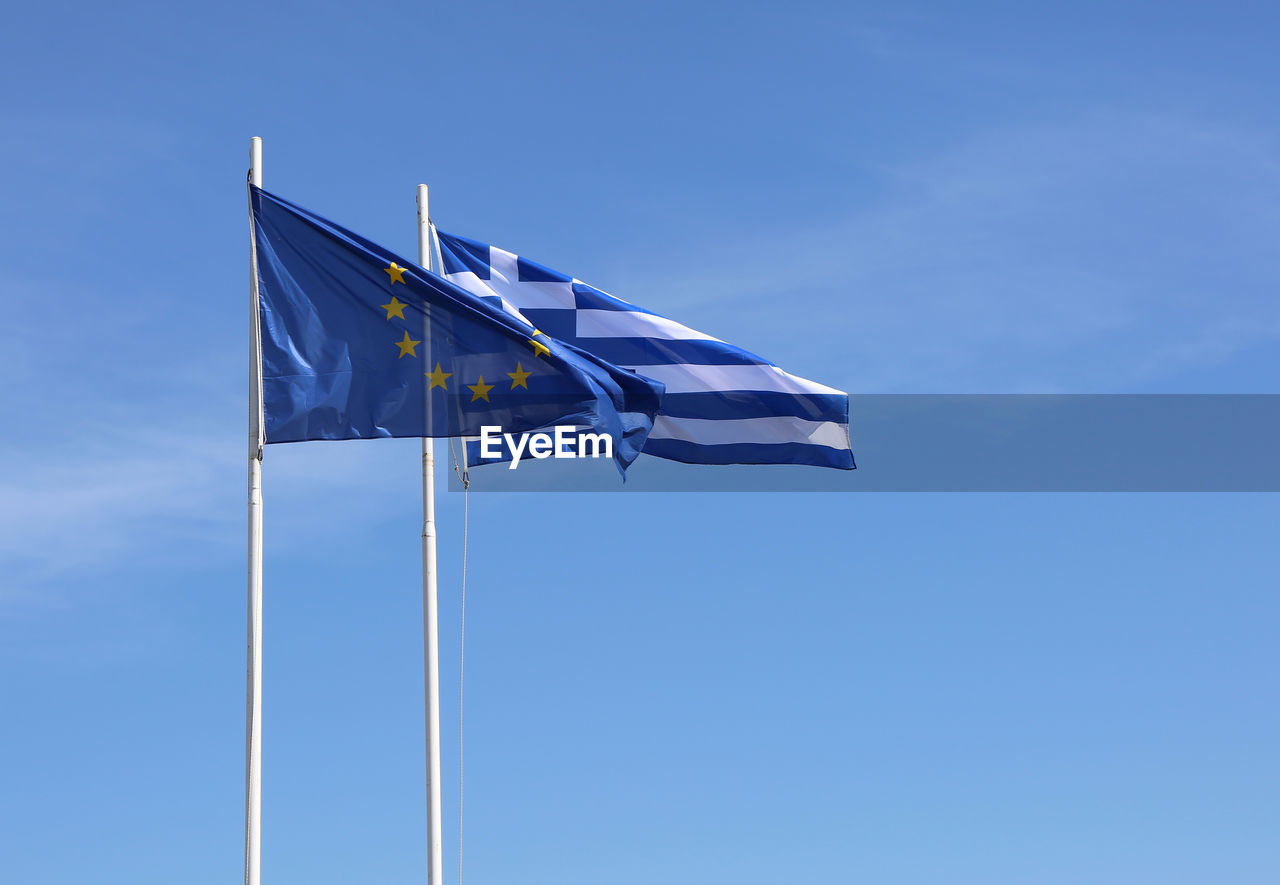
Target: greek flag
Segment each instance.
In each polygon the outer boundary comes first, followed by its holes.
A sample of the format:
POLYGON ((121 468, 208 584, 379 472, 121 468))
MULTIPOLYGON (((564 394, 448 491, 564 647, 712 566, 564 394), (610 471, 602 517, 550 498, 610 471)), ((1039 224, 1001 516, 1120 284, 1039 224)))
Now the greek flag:
POLYGON ((656 420, 642 450, 644 454, 692 464, 800 464, 853 470, 846 393, 791 374, 755 354, 627 302, 566 275, 500 248, 438 231, 443 275, 454 284, 514 315, 522 316, 545 334, 611 363, 663 383, 666 389, 656 420))

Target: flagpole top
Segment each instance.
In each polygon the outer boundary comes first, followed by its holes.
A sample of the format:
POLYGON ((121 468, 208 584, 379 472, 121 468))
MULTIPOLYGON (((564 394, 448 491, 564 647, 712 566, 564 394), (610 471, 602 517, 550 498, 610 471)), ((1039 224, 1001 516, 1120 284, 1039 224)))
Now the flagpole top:
POLYGON ((250 156, 250 183, 257 187, 262 187, 262 137, 251 137, 250 156))

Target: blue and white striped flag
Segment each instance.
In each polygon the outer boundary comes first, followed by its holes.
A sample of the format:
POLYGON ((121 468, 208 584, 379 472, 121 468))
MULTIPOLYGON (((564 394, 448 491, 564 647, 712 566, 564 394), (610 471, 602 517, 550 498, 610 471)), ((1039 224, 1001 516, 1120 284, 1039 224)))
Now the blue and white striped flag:
POLYGON ((655 424, 642 450, 644 454, 692 464, 797 464, 853 469, 846 393, 788 373, 759 356, 627 302, 570 277, 494 246, 438 231, 444 277, 466 290, 526 319, 544 333, 616 365, 661 382, 667 387, 655 424))

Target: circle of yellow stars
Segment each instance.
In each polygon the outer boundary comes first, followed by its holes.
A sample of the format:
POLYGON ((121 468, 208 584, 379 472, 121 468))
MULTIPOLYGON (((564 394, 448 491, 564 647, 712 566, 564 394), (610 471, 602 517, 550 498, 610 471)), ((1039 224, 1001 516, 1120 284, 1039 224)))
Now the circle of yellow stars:
MULTIPOLYGON (((455 373, 443 371, 441 363, 437 362, 433 371, 423 373, 429 382, 428 391, 438 387, 447 392, 447 382, 455 373)), ((479 375, 476 384, 463 385, 472 392, 471 402, 481 401, 490 402, 489 395, 496 385, 485 383, 484 375, 479 375)), ((518 361, 515 371, 504 374, 511 379, 510 390, 520 388, 528 390, 528 379, 534 374, 523 367, 522 361, 518 361)), ((398 358, 409 356, 417 358, 416 347, 423 341, 411 337, 406 329, 401 340, 392 342, 399 350, 398 358)), ((405 320, 404 310, 408 303, 401 302, 393 293, 390 303, 379 305, 386 313, 386 319, 389 323, 394 318, 405 320)), ((533 350, 535 358, 550 356, 550 348, 538 338, 550 338, 535 328, 528 341, 533 350)), ((391 262, 389 266, 383 269, 388 276, 388 285, 392 287, 397 283, 408 286, 403 275, 408 268, 399 266, 396 262, 391 262)))

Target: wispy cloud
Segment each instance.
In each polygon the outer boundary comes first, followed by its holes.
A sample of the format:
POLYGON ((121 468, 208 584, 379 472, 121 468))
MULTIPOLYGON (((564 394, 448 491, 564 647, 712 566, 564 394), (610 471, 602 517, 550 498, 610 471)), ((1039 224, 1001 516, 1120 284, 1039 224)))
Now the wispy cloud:
POLYGON ((1176 115, 1110 110, 992 131, 924 158, 876 172, 894 185, 872 205, 854 207, 839 224, 799 232, 771 230, 748 242, 699 244, 699 252, 672 257, 664 272, 633 276, 617 292, 718 335, 754 348, 785 365, 808 365, 859 390, 1121 390, 1160 383, 1163 377, 1223 360, 1247 348, 1280 338, 1280 304, 1274 296, 1280 270, 1272 239, 1280 220, 1280 163, 1268 135, 1176 115))
MULTIPOLYGON (((8 445, 0 448, 0 456, 9 467, 0 478, 0 612, 17 605, 56 608, 92 591, 91 576, 124 567, 130 572, 177 565, 200 568, 243 556, 246 520, 246 434, 221 422, 196 420, 177 428, 145 423, 88 425, 77 442, 61 441, 35 447, 8 445)), ((374 441, 336 445, 296 445, 268 447, 264 472, 268 511, 278 515, 268 537, 277 552, 305 550, 316 544, 350 541, 350 535, 417 506, 416 441, 374 441)), ((415 531, 410 519, 405 534, 415 531)))
POLYGON ((0 453, 10 468, 0 480, 0 556, 6 569, 0 604, 30 597, 31 589, 52 578, 89 571, 124 556, 141 556, 151 563, 189 557, 203 545, 224 535, 238 512, 233 503, 240 497, 221 482, 235 467, 228 451, 200 434, 156 433, 144 427, 128 433, 101 427, 89 429, 77 444, 59 443, 29 449, 6 446, 0 453))

